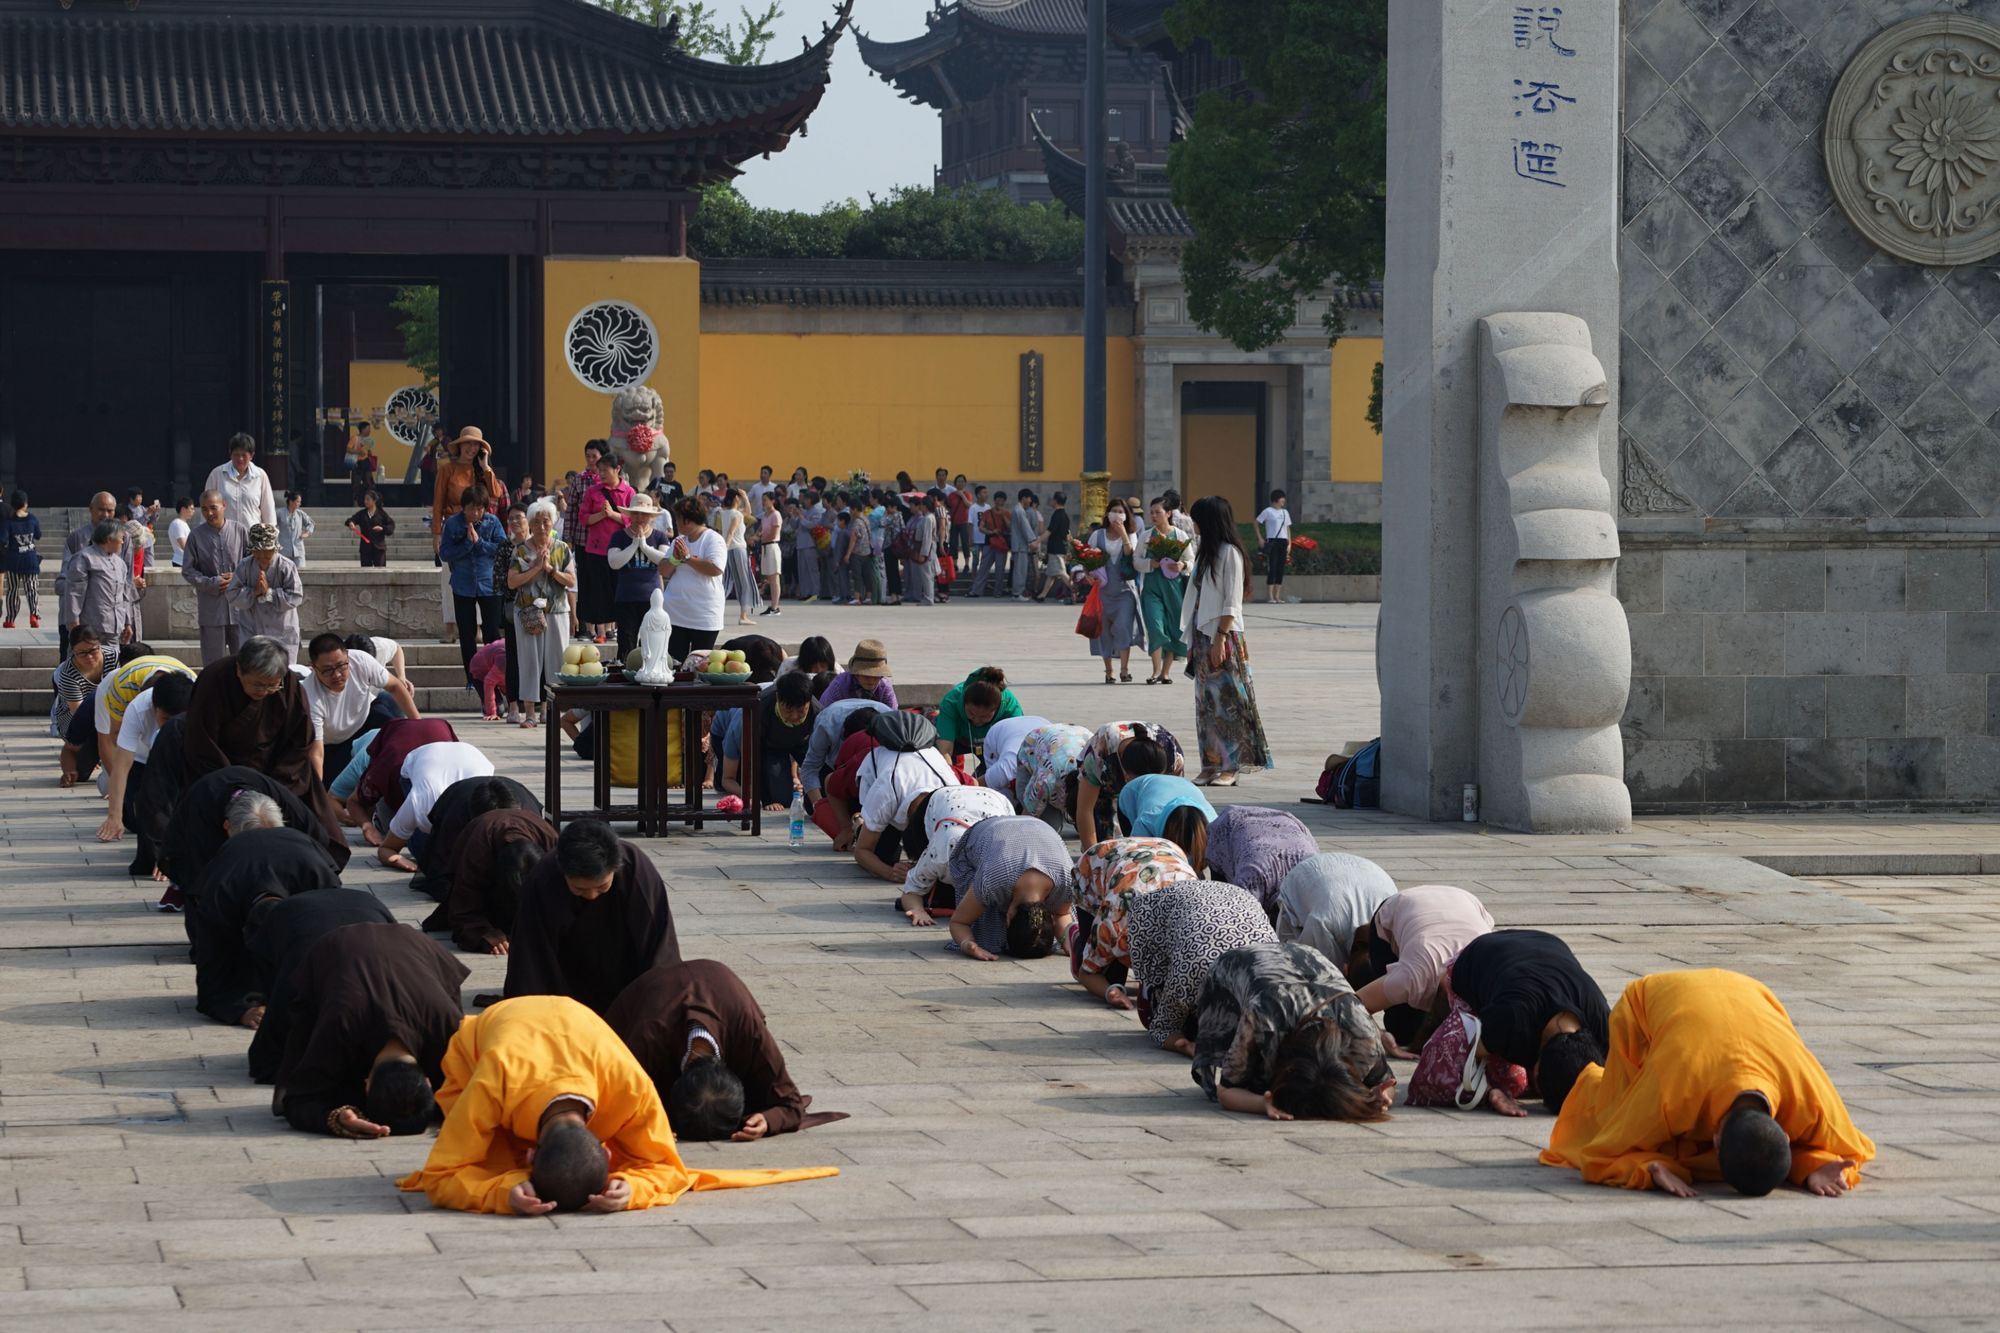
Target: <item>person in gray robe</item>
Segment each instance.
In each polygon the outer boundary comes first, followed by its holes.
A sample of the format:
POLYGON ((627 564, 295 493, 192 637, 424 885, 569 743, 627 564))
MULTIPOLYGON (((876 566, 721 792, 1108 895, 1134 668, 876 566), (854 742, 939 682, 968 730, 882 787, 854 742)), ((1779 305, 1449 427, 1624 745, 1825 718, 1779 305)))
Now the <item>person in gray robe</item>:
POLYGON ((116 520, 107 520, 92 527, 92 540, 65 559, 60 607, 61 624, 71 630, 87 625, 102 642, 113 644, 128 642, 134 637, 140 592, 135 583, 131 559, 125 551, 124 526, 116 520))
POLYGON ((275 525, 258 523, 249 528, 249 554, 236 567, 225 598, 238 634, 243 641, 256 636, 272 638, 286 649, 288 662, 298 661, 301 639, 297 608, 303 603, 303 590, 296 564, 278 552, 279 534, 275 525))
POLYGON ((183 578, 196 589, 199 633, 203 663, 213 662, 234 652, 241 640, 225 597, 237 569, 247 555, 247 531, 227 516, 221 493, 209 490, 200 497, 200 510, 204 521, 192 529, 186 540, 182 568, 183 578))
POLYGON ((906 527, 915 534, 908 547, 912 553, 903 563, 903 596, 906 604, 929 605, 935 602, 935 581, 933 566, 937 552, 937 526, 927 500, 920 499, 916 509, 906 522, 906 527))

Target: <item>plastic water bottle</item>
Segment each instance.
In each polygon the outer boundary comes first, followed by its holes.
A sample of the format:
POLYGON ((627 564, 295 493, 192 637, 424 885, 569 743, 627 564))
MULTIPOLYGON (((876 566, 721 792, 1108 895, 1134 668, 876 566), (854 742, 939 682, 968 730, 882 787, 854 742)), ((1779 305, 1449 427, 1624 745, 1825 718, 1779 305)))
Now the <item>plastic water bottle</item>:
POLYGON ((804 847, 806 815, 802 789, 795 788, 793 800, 790 807, 789 818, 788 839, 790 848, 797 850, 804 847))

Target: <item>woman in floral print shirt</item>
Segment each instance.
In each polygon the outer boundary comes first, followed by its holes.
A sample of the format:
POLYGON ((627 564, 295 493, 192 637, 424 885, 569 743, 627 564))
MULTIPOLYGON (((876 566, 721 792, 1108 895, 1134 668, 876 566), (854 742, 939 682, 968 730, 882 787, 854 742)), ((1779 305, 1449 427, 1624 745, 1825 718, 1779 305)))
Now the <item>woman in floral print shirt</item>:
POLYGON ((1076 870, 1077 926, 1071 942, 1072 972, 1085 989, 1116 1009, 1131 1008, 1123 986, 1131 961, 1127 924, 1127 911, 1133 899, 1168 884, 1199 878, 1178 845, 1161 838, 1127 838, 1102 841, 1085 851, 1076 870))

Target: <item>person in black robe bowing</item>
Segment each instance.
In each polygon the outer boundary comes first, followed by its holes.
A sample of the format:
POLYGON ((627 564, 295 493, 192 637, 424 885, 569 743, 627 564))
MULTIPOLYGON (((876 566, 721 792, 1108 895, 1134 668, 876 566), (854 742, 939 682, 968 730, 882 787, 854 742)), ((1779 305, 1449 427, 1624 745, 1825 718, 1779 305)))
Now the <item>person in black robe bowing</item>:
POLYGON ((249 827, 229 838, 190 891, 186 920, 196 971, 197 1010, 221 1023, 256 1028, 263 1018, 265 1003, 260 967, 245 938, 277 899, 339 887, 339 872, 318 842, 297 830, 280 827, 249 827))
POLYGON ((539 864, 556 847, 557 833, 540 815, 523 807, 493 809, 472 820, 457 838, 448 894, 421 926, 425 931, 448 931, 454 943, 465 952, 497 955, 509 953, 522 888, 539 864))
POLYGON ((258 915, 245 937, 246 946, 257 964, 261 991, 266 998, 266 1008, 248 1052, 248 1069, 255 1082, 270 1083, 276 1077, 289 1031, 289 982, 309 950, 323 937, 350 924, 395 924, 394 914, 374 893, 360 888, 336 887, 280 900, 258 915))
POLYGON ((160 871, 184 888, 199 882, 202 871, 229 838, 225 812, 239 793, 252 792, 268 796, 276 803, 283 826, 295 829, 318 841, 339 869, 346 867, 352 852, 338 826, 326 827, 315 812, 279 782, 250 767, 230 766, 202 776, 180 791, 168 815, 158 852, 160 871))
POLYGON ((461 990, 470 973, 450 953, 418 931, 396 924, 355 924, 335 929, 312 945, 286 983, 290 1023, 276 1077, 273 1111, 298 1130, 354 1138, 421 1133, 431 1121, 444 1053, 463 1020, 461 990))
POLYGON ((620 840, 605 822, 581 819, 562 830, 554 854, 544 857, 526 882, 509 945, 505 996, 555 995, 570 997, 601 1015, 627 985, 649 968, 681 959, 665 885, 649 858, 634 844, 620 840))
POLYGON ((693 960, 649 969, 624 989, 605 1014, 606 1023, 618 1034, 656 1085, 678 1139, 749 1141, 843 1118, 843 1113, 808 1114, 811 1097, 801 1094, 787 1073, 783 1055, 754 996, 733 970, 715 960, 693 960))
POLYGON ((339 812, 311 760, 314 737, 310 706, 299 677, 289 669, 289 649, 274 639, 259 635, 246 640, 235 654, 207 664, 197 679, 183 734, 183 763, 190 780, 235 764, 255 769, 276 780, 311 810, 328 829, 340 829, 339 812))
POLYGON ((417 859, 418 872, 409 885, 415 891, 442 902, 446 899, 457 876, 457 850, 460 838, 473 820, 492 811, 503 809, 522 809, 539 818, 543 810, 542 802, 524 784, 499 774, 461 779, 445 788, 430 809, 430 833, 417 859))

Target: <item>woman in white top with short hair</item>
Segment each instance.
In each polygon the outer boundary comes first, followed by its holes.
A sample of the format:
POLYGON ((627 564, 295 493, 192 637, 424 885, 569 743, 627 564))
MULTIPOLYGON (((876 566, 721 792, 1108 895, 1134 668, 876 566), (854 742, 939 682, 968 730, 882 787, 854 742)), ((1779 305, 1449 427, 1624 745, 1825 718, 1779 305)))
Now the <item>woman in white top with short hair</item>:
POLYGON ((1197 728, 1201 762, 1197 785, 1234 786, 1241 767, 1272 767, 1273 761, 1255 700, 1247 643, 1243 633, 1243 608, 1248 566, 1229 501, 1220 495, 1197 499, 1191 513, 1198 535, 1193 577, 1182 607, 1182 638, 1188 645, 1196 683, 1197 728))

